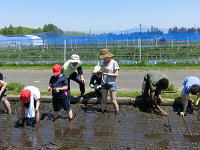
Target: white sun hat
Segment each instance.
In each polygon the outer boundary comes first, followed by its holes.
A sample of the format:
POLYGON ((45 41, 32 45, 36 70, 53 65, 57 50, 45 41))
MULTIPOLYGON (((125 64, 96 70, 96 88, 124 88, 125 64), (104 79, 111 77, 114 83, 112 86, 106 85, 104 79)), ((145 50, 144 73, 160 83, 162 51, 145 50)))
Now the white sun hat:
POLYGON ((94 67, 93 73, 100 73, 101 71, 101 67, 98 65, 94 67))
POLYGON ((71 57, 70 62, 73 62, 71 63, 75 62, 80 63, 80 59, 79 55, 75 54, 72 54, 71 57))

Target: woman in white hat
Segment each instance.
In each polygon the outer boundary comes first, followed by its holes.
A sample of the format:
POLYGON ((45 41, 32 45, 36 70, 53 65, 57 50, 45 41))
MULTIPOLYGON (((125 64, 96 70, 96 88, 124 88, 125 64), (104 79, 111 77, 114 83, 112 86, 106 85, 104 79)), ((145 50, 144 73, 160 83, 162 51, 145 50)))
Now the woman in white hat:
POLYGON ((101 106, 102 112, 103 114, 106 110, 105 111, 106 106, 108 90, 109 90, 111 99, 111 101, 113 104, 114 109, 116 114, 120 113, 119 112, 119 107, 116 98, 116 88, 117 90, 116 83, 116 79, 118 76, 118 72, 120 69, 118 63, 114 60, 112 58, 113 55, 110 53, 108 49, 102 49, 100 52, 100 54, 99 59, 103 59, 104 61, 102 65, 102 79, 101 83, 102 95, 102 99, 101 106))
POLYGON ((80 62, 80 58, 77 54, 73 54, 72 56, 71 54, 71 59, 69 60, 62 66, 63 74, 67 77, 68 81, 68 93, 71 94, 69 93, 70 89, 70 80, 72 80, 78 83, 79 85, 80 90, 81 92, 81 96, 85 98, 88 98, 88 95, 83 93, 85 93, 85 80, 83 76, 82 65, 81 60, 80 62), (77 73, 76 71, 77 69, 77 73))

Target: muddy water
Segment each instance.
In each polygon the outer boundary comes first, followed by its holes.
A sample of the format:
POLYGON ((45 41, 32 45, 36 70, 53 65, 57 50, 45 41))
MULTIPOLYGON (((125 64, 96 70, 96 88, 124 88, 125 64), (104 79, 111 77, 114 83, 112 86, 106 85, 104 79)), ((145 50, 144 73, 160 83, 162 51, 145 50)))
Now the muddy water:
POLYGON ((41 103, 41 119, 40 124, 37 124, 33 127, 28 126, 20 127, 15 126, 15 123, 18 119, 19 115, 18 108, 19 104, 12 104, 13 115, 6 115, 3 111, 4 107, 0 104, 0 135, 1 133, 0 142, 0 149, 55 149, 65 150, 68 149, 100 149, 104 150, 111 149, 185 149, 200 149, 200 130, 199 122, 195 114, 189 114, 183 119, 178 116, 176 111, 175 113, 172 107, 162 107, 168 112, 168 117, 159 116, 151 112, 142 112, 132 106, 120 106, 120 115, 115 115, 112 106, 108 106, 109 113, 101 114, 99 105, 71 105, 75 118, 71 121, 69 121, 64 111, 60 111, 60 118, 54 122, 52 120, 52 105, 48 103, 41 103))

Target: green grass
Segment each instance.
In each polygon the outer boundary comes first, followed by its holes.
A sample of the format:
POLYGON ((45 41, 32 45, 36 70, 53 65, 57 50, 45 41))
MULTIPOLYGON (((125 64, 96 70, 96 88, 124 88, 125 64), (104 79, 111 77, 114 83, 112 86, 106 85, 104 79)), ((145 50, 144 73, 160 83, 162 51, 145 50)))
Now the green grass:
MULTIPOLYGON (((120 68, 120 71, 126 71, 143 70, 179 70, 199 70, 200 68, 200 64, 194 64, 184 63, 170 64, 164 63, 148 65, 149 64, 140 63, 142 64, 135 64, 129 65, 123 64, 119 64, 120 68)), ((20 65, 14 64, 0 64, 0 70, 52 70, 52 66, 55 64, 39 64, 41 65, 33 64, 34 65, 28 64, 18 64, 20 65)), ((83 70, 89 70, 92 71, 95 65, 96 64, 92 65, 85 65, 84 63, 83 68, 83 70)), ((60 63, 61 67, 63 64, 64 63, 60 63)))
POLYGON ((6 86, 8 90, 21 90, 26 86, 23 84, 13 82, 10 83, 6 85, 8 86, 6 86))

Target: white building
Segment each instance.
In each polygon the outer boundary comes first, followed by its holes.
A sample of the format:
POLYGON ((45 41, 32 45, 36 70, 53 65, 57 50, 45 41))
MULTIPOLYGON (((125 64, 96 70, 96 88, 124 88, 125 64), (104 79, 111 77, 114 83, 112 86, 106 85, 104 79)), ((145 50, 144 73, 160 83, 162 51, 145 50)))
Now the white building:
POLYGON ((26 46, 36 46, 43 45, 43 41, 42 38, 38 37, 40 36, 33 35, 29 35, 15 36, 9 37, 11 36, 4 36, 0 35, 0 47, 11 47, 26 46))
POLYGON ((43 41, 42 38, 38 37, 40 36, 32 35, 24 35, 27 37, 31 39, 30 42, 31 45, 43 45, 43 41))

